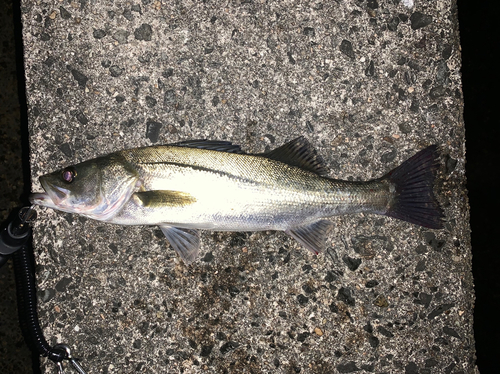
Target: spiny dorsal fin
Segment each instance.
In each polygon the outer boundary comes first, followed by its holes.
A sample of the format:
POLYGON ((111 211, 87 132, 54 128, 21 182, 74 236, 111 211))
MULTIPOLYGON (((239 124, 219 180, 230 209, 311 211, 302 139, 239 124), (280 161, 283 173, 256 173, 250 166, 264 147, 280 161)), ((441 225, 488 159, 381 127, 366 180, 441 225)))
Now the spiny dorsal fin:
POLYGON ((215 141, 203 139, 198 140, 188 140, 170 144, 168 145, 176 146, 194 148, 211 150, 223 152, 233 153, 244 154, 245 152, 241 150, 241 147, 232 143, 228 141, 215 141))
POLYGON ((262 156, 294 166, 322 175, 328 174, 328 170, 321 156, 317 154, 317 153, 313 146, 309 143, 307 139, 301 136, 267 153, 262 154, 262 156))

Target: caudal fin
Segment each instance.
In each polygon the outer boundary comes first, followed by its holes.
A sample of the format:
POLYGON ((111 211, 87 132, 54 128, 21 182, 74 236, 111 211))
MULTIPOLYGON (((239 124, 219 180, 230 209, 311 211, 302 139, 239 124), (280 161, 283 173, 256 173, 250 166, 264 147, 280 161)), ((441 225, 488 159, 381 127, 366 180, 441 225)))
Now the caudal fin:
POLYGON ((438 154, 436 145, 432 145, 419 152, 383 177, 395 186, 395 198, 389 209, 384 215, 396 218, 425 227, 435 229, 439 229, 443 227, 443 213, 434 195, 433 191, 435 175, 438 165, 437 158, 438 154))

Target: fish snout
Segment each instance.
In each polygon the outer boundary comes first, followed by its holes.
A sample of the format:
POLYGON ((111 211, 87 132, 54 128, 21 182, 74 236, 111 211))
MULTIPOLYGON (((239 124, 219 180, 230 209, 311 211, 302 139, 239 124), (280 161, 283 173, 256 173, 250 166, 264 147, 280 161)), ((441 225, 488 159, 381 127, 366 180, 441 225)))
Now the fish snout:
POLYGON ((29 201, 33 204, 45 206, 47 205, 47 202, 51 202, 51 200, 48 194, 46 193, 31 193, 29 197, 29 201))

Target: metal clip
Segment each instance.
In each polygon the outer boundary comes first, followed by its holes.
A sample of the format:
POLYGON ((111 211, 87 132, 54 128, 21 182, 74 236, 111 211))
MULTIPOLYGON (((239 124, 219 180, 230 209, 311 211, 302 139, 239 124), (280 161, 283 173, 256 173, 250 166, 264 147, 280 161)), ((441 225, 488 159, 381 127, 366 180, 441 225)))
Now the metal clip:
MULTIPOLYGON (((82 367, 76 360, 76 359, 72 357, 70 348, 68 345, 64 344, 59 344, 54 347, 55 348, 64 349, 62 350, 66 351, 67 355, 66 359, 70 362, 74 369, 80 374, 86 374, 85 370, 82 367)), ((58 369, 59 370, 58 374, 64 374, 64 371, 61 362, 57 363, 58 369)))
POLYGON ((56 365, 58 370, 58 374, 64 374, 64 370, 63 367, 62 362, 56 362, 56 365))
POLYGON ((31 223, 35 221, 37 217, 37 214, 35 209, 34 211, 35 205, 30 205, 32 206, 27 206, 20 209, 19 214, 19 219, 20 217, 22 223, 31 223))

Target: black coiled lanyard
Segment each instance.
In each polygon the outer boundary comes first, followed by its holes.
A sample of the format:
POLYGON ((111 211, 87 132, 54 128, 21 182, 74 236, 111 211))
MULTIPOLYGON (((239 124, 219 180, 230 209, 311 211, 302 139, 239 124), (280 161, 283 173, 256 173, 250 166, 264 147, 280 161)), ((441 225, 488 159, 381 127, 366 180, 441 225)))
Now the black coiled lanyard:
POLYGON ((67 359, 79 374, 86 374, 75 358, 72 357, 69 346, 65 344, 58 344, 52 347, 48 343, 44 336, 38 320, 36 287, 33 252, 31 245, 31 228, 29 224, 36 218, 36 214, 32 206, 22 208, 12 214, 10 220, 0 232, 0 266, 6 262, 9 256, 13 256, 15 275, 19 322, 25 340, 30 349, 37 352, 41 355, 48 358, 56 364, 58 369, 58 374, 64 374, 62 362, 67 359))

